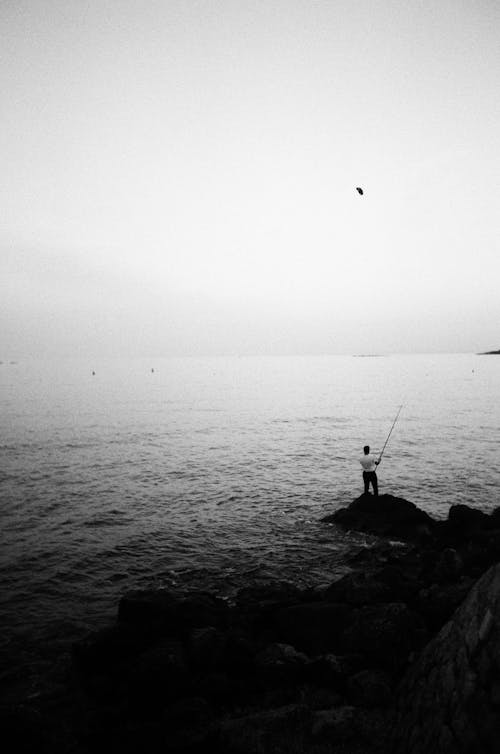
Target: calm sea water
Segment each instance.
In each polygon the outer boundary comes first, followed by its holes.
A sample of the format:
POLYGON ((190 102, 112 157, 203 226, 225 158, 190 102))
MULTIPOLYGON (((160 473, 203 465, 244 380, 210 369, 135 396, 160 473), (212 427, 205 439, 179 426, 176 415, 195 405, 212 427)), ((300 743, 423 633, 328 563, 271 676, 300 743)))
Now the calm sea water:
POLYGON ((380 490, 405 497, 438 517, 445 516, 451 503, 464 502, 488 511, 498 505, 498 450, 500 438, 500 356, 450 355, 421 355, 359 358, 349 356, 224 358, 109 361, 67 361, 3 363, 0 367, 2 422, 0 487, 2 539, 0 562, 4 624, 3 649, 9 651, 23 642, 60 641, 77 636, 114 614, 120 593, 132 587, 151 585, 215 588, 228 595, 242 585, 266 578, 291 579, 303 585, 326 584, 346 569, 346 554, 365 540, 359 535, 342 533, 319 522, 321 517, 350 502, 362 489, 359 457, 365 442, 380 451, 400 404, 405 404, 379 469, 380 490))

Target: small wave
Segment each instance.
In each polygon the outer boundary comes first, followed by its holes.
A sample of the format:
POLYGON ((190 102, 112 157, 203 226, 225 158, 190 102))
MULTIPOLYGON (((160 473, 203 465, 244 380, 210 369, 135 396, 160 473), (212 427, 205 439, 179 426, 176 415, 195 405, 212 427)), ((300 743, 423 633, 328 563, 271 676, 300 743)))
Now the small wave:
POLYGON ((118 572, 119 573, 114 573, 109 575, 107 578, 108 581, 114 583, 116 582, 125 580, 129 578, 129 574, 128 573, 118 572))
POLYGON ((329 415, 313 415, 315 416, 299 417, 292 419, 274 419, 269 423, 276 424, 290 424, 294 423, 299 424, 308 424, 306 425, 324 423, 336 425, 340 425, 349 424, 353 420, 347 417, 341 417, 329 415))
POLYGON ((111 510, 104 515, 96 516, 84 522, 83 525, 90 528, 105 526, 125 526, 132 523, 132 519, 124 515, 122 511, 115 511, 111 510))

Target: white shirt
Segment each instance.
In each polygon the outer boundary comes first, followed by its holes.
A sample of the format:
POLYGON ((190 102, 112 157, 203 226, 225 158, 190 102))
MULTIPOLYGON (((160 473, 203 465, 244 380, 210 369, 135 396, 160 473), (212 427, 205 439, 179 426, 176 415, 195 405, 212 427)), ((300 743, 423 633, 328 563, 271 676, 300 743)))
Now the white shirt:
POLYGON ((372 472, 376 470, 376 458, 372 453, 364 455, 360 458, 360 462, 362 466, 363 471, 372 472))

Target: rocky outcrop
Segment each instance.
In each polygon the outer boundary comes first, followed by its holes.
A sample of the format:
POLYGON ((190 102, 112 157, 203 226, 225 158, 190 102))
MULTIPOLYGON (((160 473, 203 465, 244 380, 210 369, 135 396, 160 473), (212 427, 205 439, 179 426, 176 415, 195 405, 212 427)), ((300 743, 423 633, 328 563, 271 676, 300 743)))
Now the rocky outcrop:
MULTIPOLYGON (((77 706, 74 717, 78 722, 70 748, 83 754, 103 751, 199 754, 214 750, 222 754, 271 754, 283 752, 326 754, 396 754, 493 752, 500 701, 500 597, 500 511, 487 515, 466 506, 452 506, 447 521, 436 521, 407 501, 389 496, 362 496, 327 522, 386 536, 354 551, 349 560, 351 572, 322 589, 303 590, 287 582, 248 585, 230 601, 205 592, 133 591, 122 596, 115 624, 74 645, 72 687, 77 706), (494 563, 494 567, 477 583, 477 578, 494 563)), ((47 749, 53 754, 63 750, 51 742, 47 749)), ((25 717, 7 718, 11 728, 25 717)))
POLYGON ((373 496, 368 494, 355 499, 347 508, 342 508, 323 519, 327 523, 382 537, 401 540, 418 546, 421 561, 427 559, 428 566, 436 570, 434 580, 439 582, 456 580, 466 576, 477 578, 489 567, 500 560, 500 508, 496 508, 490 515, 477 509, 461 504, 451 506, 446 520, 436 520, 410 502, 390 495, 373 496))
POLYGON ((398 690, 397 721, 395 725, 394 751, 409 754, 475 754, 479 752, 490 754, 498 753, 500 738, 500 564, 492 568, 479 580, 453 618, 427 646, 407 674, 398 690))
POLYGON ((90 752, 110 744, 125 754, 141 750, 162 751, 167 742, 169 752, 245 752, 332 751, 332 741, 342 751, 347 743, 358 752, 383 751, 390 728, 386 723, 397 673, 408 663, 408 655, 421 645, 417 619, 405 605, 384 604, 366 605, 359 595, 355 605, 331 602, 326 591, 311 599, 311 593, 269 584, 265 589, 239 594, 232 605, 207 594, 177 595, 163 591, 132 592, 121 598, 116 626, 92 635, 74 647, 74 665, 86 727, 85 740, 90 752), (378 732, 375 749, 372 739, 374 729, 378 732))
POLYGON ((380 495, 376 497, 369 494, 364 494, 355 500, 346 508, 342 508, 323 520, 327 523, 334 523, 346 528, 386 537, 399 538, 410 541, 418 541, 429 537, 434 529, 436 523, 429 515, 407 500, 387 494, 380 495))

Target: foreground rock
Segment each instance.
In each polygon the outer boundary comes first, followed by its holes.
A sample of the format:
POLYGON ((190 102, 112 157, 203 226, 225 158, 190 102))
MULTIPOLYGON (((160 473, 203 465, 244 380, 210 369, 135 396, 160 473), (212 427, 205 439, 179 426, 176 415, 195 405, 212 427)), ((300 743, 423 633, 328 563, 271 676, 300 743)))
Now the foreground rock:
POLYGON ((489 516, 464 506, 452 506, 447 522, 436 521, 407 501, 389 496, 362 497, 327 521, 407 542, 403 545, 384 540, 353 552, 350 573, 321 590, 303 590, 290 583, 273 583, 241 589, 232 603, 206 592, 135 591, 122 596, 115 625, 91 635, 74 647, 72 692, 75 703, 71 747, 62 748, 50 741, 45 749, 53 754, 70 748, 79 754, 96 752, 198 754, 216 750, 220 754, 264 754, 313 752, 317 754, 404 754, 491 751, 497 732, 495 712, 500 709, 500 647, 499 622, 500 566, 494 565, 478 584, 475 579, 500 558, 500 517, 497 511, 489 516))
POLYGON ((112 746, 121 752, 205 752, 209 750, 231 753, 315 751, 319 754, 338 751, 383 752, 388 743, 393 687, 401 668, 407 666, 409 654, 422 646, 422 620, 403 604, 353 605, 331 602, 326 591, 311 600, 311 593, 270 585, 260 593, 240 594, 232 606, 208 594, 175 595, 167 592, 132 592, 120 601, 117 625, 88 637, 73 648, 76 678, 80 691, 81 719, 86 721, 81 740, 88 751, 103 751, 112 746))
POLYGON ((395 727, 394 751, 410 754, 453 754, 457 752, 493 754, 499 751, 500 733, 500 565, 492 567, 479 581, 452 619, 428 645, 405 677, 398 691, 397 720, 395 727))

